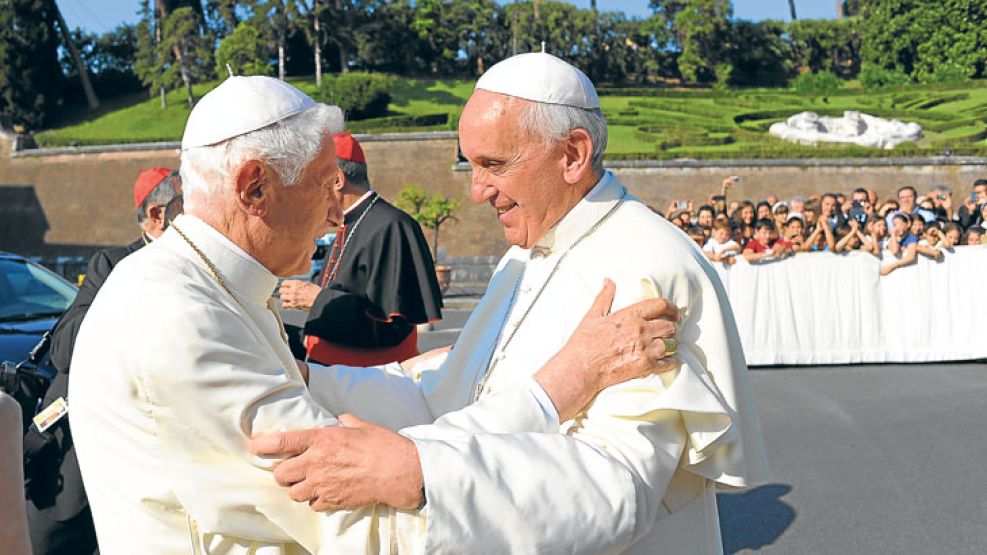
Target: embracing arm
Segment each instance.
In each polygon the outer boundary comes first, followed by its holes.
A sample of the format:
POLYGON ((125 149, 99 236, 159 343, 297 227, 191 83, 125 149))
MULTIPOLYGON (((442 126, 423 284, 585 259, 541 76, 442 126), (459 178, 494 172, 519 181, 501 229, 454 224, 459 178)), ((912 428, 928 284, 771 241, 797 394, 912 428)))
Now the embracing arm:
MULTIPOLYGON (((502 425, 505 417, 531 403, 512 405, 506 391, 485 397, 468 408, 444 416, 432 424, 402 431, 415 440, 417 455, 414 462, 428 490, 428 512, 424 523, 399 527, 419 537, 407 539, 429 552, 457 552, 467 545, 484 545, 490 552, 530 552, 562 545, 564 551, 597 552, 629 543, 649 530, 660 508, 661 495, 676 468, 687 439, 675 404, 661 392, 667 389, 662 377, 653 376, 605 390, 568 436, 557 433, 557 422, 544 422, 540 430, 518 432, 502 425), (486 406, 490 421, 483 433, 477 433, 467 416, 486 406), (658 400, 656 405, 639 413, 641 399, 658 400), (561 524, 557 509, 560 503, 567 507, 567 518, 561 524), (590 518, 602 510, 608 515, 607 519, 590 518), (472 501, 478 496, 488 501, 480 506, 472 501), (505 513, 524 516, 505 518, 505 513), (629 406, 633 412, 620 414, 629 406)), ((339 488, 327 482, 333 474, 325 469, 324 456, 305 453, 280 465, 274 475, 284 484, 294 484, 303 498, 314 499, 314 508, 328 508, 348 503, 333 495, 339 488), (325 503, 322 493, 331 493, 325 503)), ((565 393, 552 398, 564 420, 573 415, 583 396, 575 395, 567 406, 565 393)), ((590 361, 594 364, 613 365, 626 371, 635 364, 629 358, 590 361)), ((420 519, 419 514, 400 512, 397 519, 420 519)), ((353 433, 365 433, 368 428, 355 421, 353 433)), ((370 460, 379 454, 356 454, 357 461, 370 460)), ((682 369, 677 375, 689 380, 695 371, 682 369)), ((282 444, 274 452, 295 451, 292 445, 282 444)), ((323 433, 344 434, 351 428, 336 428, 323 433)), ((339 441, 315 441, 315 448, 328 444, 339 445, 339 441)), ((573 363, 556 356, 560 369, 573 363)), ((263 453, 272 447, 254 441, 263 453)), ((550 385, 544 389, 554 396, 550 385)))

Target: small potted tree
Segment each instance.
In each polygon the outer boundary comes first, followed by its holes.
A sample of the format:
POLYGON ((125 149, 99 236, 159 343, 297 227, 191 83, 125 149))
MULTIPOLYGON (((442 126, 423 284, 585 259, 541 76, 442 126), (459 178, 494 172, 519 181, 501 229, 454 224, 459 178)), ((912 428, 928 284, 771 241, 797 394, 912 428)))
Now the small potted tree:
POLYGON ((457 220, 454 214, 459 208, 461 203, 460 199, 450 199, 438 194, 429 195, 425 190, 416 185, 408 185, 399 192, 397 205, 407 212, 424 228, 432 230, 432 240, 431 247, 438 282, 443 295, 450 286, 452 268, 447 265, 440 264, 438 259, 439 237, 440 228, 447 220, 457 220))

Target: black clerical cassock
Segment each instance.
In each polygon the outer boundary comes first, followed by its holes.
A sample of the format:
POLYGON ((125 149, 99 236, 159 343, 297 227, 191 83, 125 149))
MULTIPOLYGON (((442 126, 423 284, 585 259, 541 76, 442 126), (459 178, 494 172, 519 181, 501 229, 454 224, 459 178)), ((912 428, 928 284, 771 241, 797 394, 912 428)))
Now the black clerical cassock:
POLYGON ((418 354, 416 325, 441 319, 442 299, 430 253, 420 227, 411 217, 387 202, 372 190, 347 212, 326 261, 321 280, 322 290, 314 302, 305 326, 305 343, 309 359, 324 364, 342 364, 365 366, 403 360, 418 354))

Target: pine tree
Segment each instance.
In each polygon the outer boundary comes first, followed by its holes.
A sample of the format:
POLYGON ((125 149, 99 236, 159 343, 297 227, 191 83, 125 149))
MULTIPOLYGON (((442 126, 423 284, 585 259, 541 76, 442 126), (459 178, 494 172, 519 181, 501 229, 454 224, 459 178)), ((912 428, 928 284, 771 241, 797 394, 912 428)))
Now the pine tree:
POLYGON ((58 59, 59 36, 55 28, 55 19, 47 0, 4 0, 0 5, 0 124, 24 126, 29 129, 41 129, 61 103, 65 80, 58 59))

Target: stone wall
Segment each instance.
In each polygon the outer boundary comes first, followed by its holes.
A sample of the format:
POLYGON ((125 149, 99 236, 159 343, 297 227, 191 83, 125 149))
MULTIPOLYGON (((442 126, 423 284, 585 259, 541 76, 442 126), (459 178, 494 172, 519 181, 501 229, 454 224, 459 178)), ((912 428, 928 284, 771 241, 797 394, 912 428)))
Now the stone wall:
MULTIPOLYGON (((177 144, 140 145, 10 152, 11 142, 0 142, 0 249, 38 256, 85 254, 96 248, 127 243, 137 235, 131 186, 139 171, 150 166, 176 166, 178 162, 177 144)), ((671 199, 692 199, 700 201, 717 191, 723 176, 740 175, 744 179, 730 191, 733 199, 759 199, 771 193, 783 198, 826 191, 849 191, 858 186, 876 189, 881 198, 893 197, 898 186, 911 183, 922 192, 935 183, 949 184, 958 196, 968 194, 974 178, 987 177, 987 159, 938 158, 937 159, 879 159, 841 160, 791 160, 615 162, 610 167, 634 194, 649 204, 663 209, 671 199)), ((404 186, 411 183, 444 195, 464 199, 457 221, 445 224, 440 239, 440 260, 464 262, 463 277, 483 274, 466 266, 476 266, 477 257, 499 256, 508 246, 488 204, 474 205, 468 198, 470 174, 466 165, 457 163, 457 145, 454 133, 361 136, 370 165, 371 182, 389 200, 404 186)))

